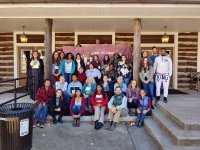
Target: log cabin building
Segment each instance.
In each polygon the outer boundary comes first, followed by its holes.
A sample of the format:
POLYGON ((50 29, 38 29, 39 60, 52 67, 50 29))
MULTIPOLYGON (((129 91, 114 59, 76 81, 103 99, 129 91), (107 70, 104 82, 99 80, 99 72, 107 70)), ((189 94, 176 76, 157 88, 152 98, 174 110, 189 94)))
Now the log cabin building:
MULTIPOLYGON (((61 51, 63 46, 74 46, 77 44, 94 44, 96 38, 100 38, 102 43, 113 44, 128 44, 134 48, 134 19, 141 18, 141 29, 140 46, 142 51, 147 50, 151 55, 151 49, 154 45, 159 49, 165 46, 173 61, 173 77, 170 84, 172 88, 176 89, 181 88, 190 88, 191 77, 190 76, 191 72, 200 72, 200 4, 200 0, 183 0, 181 1, 175 0, 103 0, 31 0, 27 1, 23 0, 0 0, 0 79, 11 79, 26 76, 25 55, 26 51, 38 50, 42 54, 43 58, 48 59, 44 53, 45 49, 57 50, 61 51), (167 26, 167 33, 169 36, 169 43, 162 43, 161 38, 164 33, 164 26, 167 26), (22 26, 26 26, 25 31, 28 40, 25 44, 19 40, 22 33, 22 26), (49 27, 48 20, 52 20, 52 23, 49 27), (49 42, 46 37, 51 37, 49 42)), ((6 87, 13 86, 13 83, 0 84, 1 87, 6 87)), ((22 86, 25 83, 17 83, 22 86)))

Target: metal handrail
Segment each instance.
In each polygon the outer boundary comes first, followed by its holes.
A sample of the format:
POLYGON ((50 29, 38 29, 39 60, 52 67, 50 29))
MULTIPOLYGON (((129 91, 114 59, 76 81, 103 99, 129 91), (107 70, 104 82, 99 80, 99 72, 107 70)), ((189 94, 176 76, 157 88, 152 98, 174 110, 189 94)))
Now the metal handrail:
POLYGON ((14 108, 16 108, 17 104, 17 100, 21 98, 31 94, 32 92, 33 96, 33 100, 35 101, 35 83, 34 76, 30 76, 32 77, 27 77, 17 78, 5 80, 0 80, 0 83, 13 82, 14 80, 14 88, 12 89, 7 90, 0 92, 0 95, 11 92, 13 91, 14 93, 14 98, 10 100, 8 100, 5 102, 0 104, 0 107, 4 105, 14 101, 14 108), (33 82, 30 84, 28 84, 28 93, 25 94, 18 97, 17 96, 17 90, 20 89, 24 88, 27 86, 17 87, 17 86, 16 82, 20 80, 24 80, 25 79, 32 79, 31 81, 33 82), (32 87, 32 88, 31 92, 30 89, 29 91, 30 87, 32 87))

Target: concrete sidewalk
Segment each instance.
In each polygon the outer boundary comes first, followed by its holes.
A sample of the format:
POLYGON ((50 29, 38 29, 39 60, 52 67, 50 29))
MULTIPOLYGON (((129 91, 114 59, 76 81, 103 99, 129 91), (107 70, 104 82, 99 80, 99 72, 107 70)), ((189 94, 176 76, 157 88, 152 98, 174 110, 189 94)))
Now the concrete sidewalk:
POLYGON ((82 125, 78 128, 76 127, 72 127, 72 122, 66 122, 68 123, 46 126, 44 129, 36 128, 33 129, 33 145, 32 150, 144 150, 145 146, 149 150, 158 150, 156 146, 143 128, 138 128, 127 125, 119 124, 116 129, 116 130, 112 132, 107 130, 103 126, 103 128, 99 130, 95 130, 93 125, 85 122, 80 124, 82 125))

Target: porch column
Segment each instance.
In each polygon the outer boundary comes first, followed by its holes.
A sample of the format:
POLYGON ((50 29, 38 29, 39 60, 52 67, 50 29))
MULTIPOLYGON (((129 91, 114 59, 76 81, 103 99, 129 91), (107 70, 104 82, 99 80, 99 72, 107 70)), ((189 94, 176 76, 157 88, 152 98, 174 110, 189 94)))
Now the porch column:
POLYGON ((137 18, 138 19, 134 19, 134 40, 133 45, 134 43, 133 52, 133 79, 137 81, 139 84, 138 80, 139 82, 139 71, 141 56, 141 19, 137 18))
POLYGON ((45 73, 44 78, 46 79, 50 79, 51 74, 52 58, 52 33, 53 19, 45 19, 45 32, 44 36, 45 40, 44 38, 45 42, 44 40, 45 46, 45 67, 44 69, 45 73))

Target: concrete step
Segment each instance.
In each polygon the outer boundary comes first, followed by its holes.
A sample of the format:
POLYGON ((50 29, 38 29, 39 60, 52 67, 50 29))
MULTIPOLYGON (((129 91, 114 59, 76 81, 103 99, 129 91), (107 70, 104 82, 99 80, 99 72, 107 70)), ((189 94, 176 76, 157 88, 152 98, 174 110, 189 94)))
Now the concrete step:
POLYGON ((200 146, 178 146, 173 143, 170 139, 169 137, 161 127, 160 129, 160 126, 151 118, 147 118, 144 123, 144 127, 149 135, 150 135, 155 143, 159 148, 159 150, 200 150, 200 146))
POLYGON ((185 146, 190 145, 200 145, 200 131, 188 130, 184 130, 177 125, 173 120, 161 112, 160 110, 156 109, 153 112, 152 117, 157 124, 168 134, 176 146, 177 145, 181 145, 185 146))
MULTIPOLYGON (((136 117, 134 116, 132 117, 128 115, 124 117, 120 117, 120 122, 132 122, 136 120, 136 117)), ((94 121, 94 116, 93 115, 91 116, 83 116, 81 117, 81 121, 85 122, 94 121)), ((74 119, 70 116, 64 116, 63 119, 64 122, 72 122, 73 120, 74 119)), ((52 120, 52 117, 49 115, 48 114, 47 120, 50 121, 52 120)), ((108 116, 106 113, 105 117, 105 121, 110 121, 108 120, 108 116)))
MULTIPOLYGON (((176 124, 184 130, 200 130, 200 119, 195 119, 198 118, 199 118, 199 114, 196 114, 194 108, 190 107, 190 108, 186 106, 181 106, 181 107, 185 107, 180 110, 180 106, 173 106, 173 108, 169 109, 168 103, 170 103, 170 101, 166 104, 160 101, 161 102, 156 103, 156 105, 159 109, 161 111, 166 115, 172 119, 176 124), (194 118, 192 115, 193 113, 195 116, 194 118), (177 110, 176 111, 176 107, 179 107, 177 110)), ((194 106, 196 102, 194 102, 193 104, 194 106)), ((195 110, 198 111, 200 110, 195 110)))

